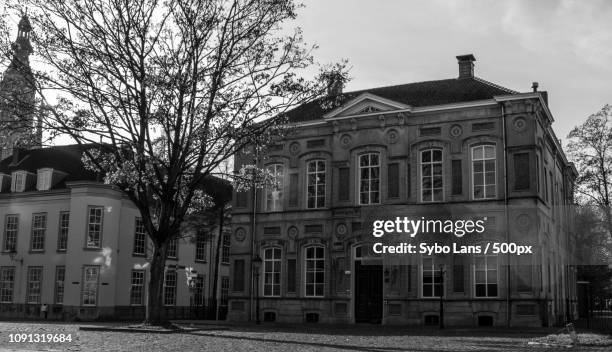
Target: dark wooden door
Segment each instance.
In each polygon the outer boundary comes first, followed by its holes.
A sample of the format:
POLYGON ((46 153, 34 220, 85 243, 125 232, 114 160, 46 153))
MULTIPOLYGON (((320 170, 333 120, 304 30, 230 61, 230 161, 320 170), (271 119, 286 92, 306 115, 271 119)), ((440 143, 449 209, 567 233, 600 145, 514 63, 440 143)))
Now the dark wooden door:
POLYGON ((355 316, 356 322, 381 323, 383 306, 383 292, 382 265, 362 265, 360 261, 355 261, 355 316))

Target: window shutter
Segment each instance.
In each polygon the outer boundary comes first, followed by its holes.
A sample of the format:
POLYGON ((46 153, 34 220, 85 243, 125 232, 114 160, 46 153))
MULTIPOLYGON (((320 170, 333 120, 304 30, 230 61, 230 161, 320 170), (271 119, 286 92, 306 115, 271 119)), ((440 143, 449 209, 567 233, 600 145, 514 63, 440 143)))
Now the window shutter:
POLYGON ((296 259, 288 259, 287 262, 287 292, 290 293, 295 293, 296 291, 296 259))
POLYGON ((399 198, 399 163, 388 164, 388 198, 399 198))
POLYGON ((244 291, 245 267, 245 260, 241 259, 236 259, 238 260, 234 260, 234 268, 233 287, 233 291, 241 292, 244 291))
POLYGON ((296 173, 292 173, 294 174, 290 174, 290 178, 289 181, 290 185, 289 206, 292 207, 297 207, 298 205, 298 174, 296 173))
POLYGON ((339 201, 348 201, 349 199, 349 187, 350 183, 349 178, 349 168, 339 168, 338 187, 338 197, 339 201))
POLYGON ((464 270, 463 259, 459 255, 454 257, 453 274, 453 292, 465 292, 464 282, 465 284, 464 275, 464 270))
POLYGON ((514 155, 514 190, 525 190, 529 189, 529 185, 530 181, 529 179, 530 175, 529 164, 529 153, 518 153, 514 155))
POLYGON ((452 170, 451 169, 452 179, 452 195, 458 195, 462 194, 462 161, 460 160, 452 160, 451 166, 452 170))

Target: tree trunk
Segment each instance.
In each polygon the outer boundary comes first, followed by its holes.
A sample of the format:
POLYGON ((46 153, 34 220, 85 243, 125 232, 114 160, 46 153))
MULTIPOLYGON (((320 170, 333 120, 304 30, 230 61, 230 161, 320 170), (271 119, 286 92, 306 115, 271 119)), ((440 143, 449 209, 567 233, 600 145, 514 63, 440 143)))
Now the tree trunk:
POLYGON ((148 296, 146 310, 146 318, 145 323, 151 325, 163 326, 168 324, 167 318, 163 313, 164 308, 163 301, 163 291, 165 276, 165 257, 169 241, 168 239, 159 246, 154 245, 153 257, 150 263, 150 279, 148 287, 148 296))
POLYGON ((220 264, 220 255, 223 238, 223 229, 224 211, 223 206, 219 212, 219 234, 217 242, 214 263, 214 275, 212 287, 212 293, 209 299, 209 303, 211 315, 215 320, 219 320, 218 307, 218 300, 217 293, 218 283, 220 264))

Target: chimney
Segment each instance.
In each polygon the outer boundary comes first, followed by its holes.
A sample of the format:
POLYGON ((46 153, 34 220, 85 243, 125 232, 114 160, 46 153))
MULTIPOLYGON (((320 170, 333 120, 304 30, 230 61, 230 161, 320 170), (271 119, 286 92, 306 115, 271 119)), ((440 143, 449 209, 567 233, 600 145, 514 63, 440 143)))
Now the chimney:
POLYGON ((537 90, 539 86, 538 82, 533 82, 532 84, 532 88, 533 92, 537 92, 537 90))
POLYGON ((470 78, 474 78, 474 61, 476 61, 475 57, 471 54, 457 56, 459 68, 459 79, 470 78))

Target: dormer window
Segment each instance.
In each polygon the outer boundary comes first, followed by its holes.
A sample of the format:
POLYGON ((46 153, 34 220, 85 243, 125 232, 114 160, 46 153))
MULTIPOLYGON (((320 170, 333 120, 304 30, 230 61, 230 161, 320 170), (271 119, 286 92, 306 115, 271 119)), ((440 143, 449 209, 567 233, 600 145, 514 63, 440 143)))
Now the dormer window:
POLYGON ((21 192, 25 191, 27 174, 25 171, 16 171, 12 173, 12 182, 11 191, 14 192, 21 192))
POLYGON ((49 190, 51 187, 51 183, 53 171, 53 169, 47 168, 42 168, 44 169, 39 169, 37 172, 37 190, 42 191, 49 190))

